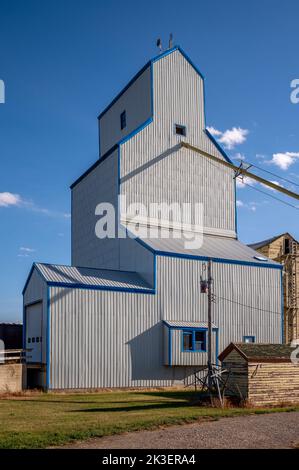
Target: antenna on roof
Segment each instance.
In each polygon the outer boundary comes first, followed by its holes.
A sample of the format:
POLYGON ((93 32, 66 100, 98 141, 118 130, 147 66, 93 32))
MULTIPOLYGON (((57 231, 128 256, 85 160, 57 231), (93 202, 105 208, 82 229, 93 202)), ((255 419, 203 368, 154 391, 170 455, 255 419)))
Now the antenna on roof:
POLYGON ((169 40, 169 44, 168 48, 171 49, 173 46, 173 35, 174 34, 170 33, 169 40))
POLYGON ((156 46, 159 48, 160 54, 162 51, 162 42, 160 38, 158 38, 156 42, 156 46))

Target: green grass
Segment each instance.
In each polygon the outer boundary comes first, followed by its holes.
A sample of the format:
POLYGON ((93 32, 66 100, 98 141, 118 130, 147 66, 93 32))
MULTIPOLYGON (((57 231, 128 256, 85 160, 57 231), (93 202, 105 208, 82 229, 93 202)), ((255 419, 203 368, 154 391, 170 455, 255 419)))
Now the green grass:
POLYGON ((76 440, 81 440, 130 431, 145 429, 152 429, 158 426, 193 422, 200 419, 211 419, 256 413, 262 413, 299 410, 299 407, 263 409, 237 408, 227 408, 223 409, 191 405, 195 397, 194 392, 186 391, 133 391, 129 392, 109 392, 78 394, 68 394, 40 393, 11 398, 0 398, 0 448, 42 448, 59 445, 76 440))

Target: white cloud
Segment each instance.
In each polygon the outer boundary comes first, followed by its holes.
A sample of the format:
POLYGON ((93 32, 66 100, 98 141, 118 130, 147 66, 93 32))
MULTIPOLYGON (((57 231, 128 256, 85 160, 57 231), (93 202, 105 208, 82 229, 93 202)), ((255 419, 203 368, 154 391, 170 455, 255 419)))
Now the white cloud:
POLYGON ((279 168, 283 170, 287 170, 291 165, 295 163, 296 159, 299 158, 299 153, 297 152, 287 152, 283 153, 275 153, 272 158, 269 162, 279 167, 279 168))
POLYGON ((9 192, 0 192, 0 207, 17 207, 24 208, 30 211, 43 214, 52 217, 62 217, 66 219, 71 219, 71 214, 69 213, 62 212, 50 210, 46 208, 41 207, 37 205, 32 201, 24 199, 18 194, 9 192))
POLYGON ((219 141, 221 143, 228 149, 232 149, 237 145, 244 143, 249 132, 247 129, 245 129, 233 127, 232 129, 229 129, 224 132, 220 138, 219 141))
POLYGON ((247 129, 245 129, 238 127, 233 127, 232 129, 228 129, 223 132, 213 127, 207 127, 207 129, 213 136, 217 137, 219 142, 223 144, 225 148, 230 149, 232 149, 237 145, 244 143, 249 132, 247 129))
POLYGON ((33 253, 36 251, 34 248, 27 247, 21 246, 19 249, 18 257, 27 258, 33 253))
POLYGON ((239 152, 238 153, 237 152, 233 158, 234 160, 243 161, 245 160, 245 155, 239 152))
POLYGON ((247 176, 238 176, 236 179, 236 184, 237 188, 245 188, 247 184, 250 184, 251 186, 256 184, 256 181, 251 178, 247 176))
POLYGON ((24 252, 31 253, 36 251, 35 249, 27 247, 21 247, 18 249, 22 252, 24 252))
POLYGON ((236 203, 237 207, 244 207, 244 203, 240 200, 237 200, 236 203))
POLYGON ((221 136, 222 134, 222 132, 218 130, 213 127, 207 127, 207 129, 210 133, 211 134, 214 136, 221 136))
POLYGON ((1 192, 0 195, 0 207, 17 206, 18 206, 22 203, 22 199, 20 196, 20 195, 8 192, 1 192))

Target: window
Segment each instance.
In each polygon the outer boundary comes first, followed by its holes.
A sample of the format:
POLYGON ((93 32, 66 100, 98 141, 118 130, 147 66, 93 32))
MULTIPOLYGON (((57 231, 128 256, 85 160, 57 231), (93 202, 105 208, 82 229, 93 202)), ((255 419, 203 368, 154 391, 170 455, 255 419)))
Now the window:
POLYGON ((32 343, 35 343, 35 337, 32 337, 32 343))
POLYGON ((243 342, 246 343, 255 343, 255 337, 253 336, 244 336, 243 338, 243 342))
POLYGON ((186 136, 186 126, 175 124, 175 134, 183 136, 186 136))
POLYGON ((120 120, 121 130, 123 130, 126 126, 126 111, 124 110, 121 114, 120 116, 120 120))
POLYGON ((39 337, 36 337, 36 343, 39 343, 39 337))
POLYGON ((28 341, 28 343, 31 343, 31 338, 29 336, 28 341))
POLYGON ((290 252, 290 240, 286 238, 285 240, 284 238, 284 254, 289 254, 290 252))
POLYGON ((182 335, 182 343, 183 341, 182 348, 183 352, 189 352, 187 351, 198 352, 206 352, 206 330, 183 330, 182 335))

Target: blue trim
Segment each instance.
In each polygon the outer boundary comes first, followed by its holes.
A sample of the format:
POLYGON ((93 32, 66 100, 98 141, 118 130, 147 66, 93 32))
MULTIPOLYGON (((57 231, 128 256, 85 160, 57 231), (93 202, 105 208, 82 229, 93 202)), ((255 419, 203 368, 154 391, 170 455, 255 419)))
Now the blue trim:
POLYGON ((181 330, 181 352, 196 353, 206 353, 207 351, 207 333, 208 329, 206 328, 184 328, 184 326, 181 330), (204 344, 205 348, 200 350, 196 350, 195 347, 195 334, 197 331, 201 331, 205 333, 204 344), (184 349, 184 334, 187 333, 192 333, 192 348, 191 350, 187 349, 184 349))
POLYGON ((283 275, 283 271, 281 271, 281 344, 285 343, 284 342, 284 333, 285 329, 284 322, 284 294, 283 275))
POLYGON ((80 182, 90 173, 96 168, 112 154, 115 152, 118 147, 118 144, 115 144, 99 159, 93 164, 78 178, 70 185, 70 189, 72 189, 80 182))
POLYGON ((155 294, 155 289, 137 288, 116 287, 110 286, 104 286, 90 285, 77 283, 69 284, 71 283, 61 282, 56 282, 48 281, 47 284, 50 288, 51 287, 77 288, 91 290, 108 291, 123 292, 127 293, 150 294, 155 294))
MULTIPOLYGON (((117 143, 103 155, 103 157, 100 156, 99 160, 96 162, 75 181, 70 187, 72 189, 105 159, 111 155, 116 149, 118 145, 118 147, 130 139, 135 135, 141 131, 146 127, 153 121, 154 111, 154 91, 153 68, 153 64, 164 57, 172 53, 177 50, 179 51, 194 69, 199 76, 204 80, 204 76, 191 60, 188 56, 178 45, 156 56, 147 63, 131 80, 123 89, 104 110, 98 117, 99 121, 102 117, 140 76, 148 67, 150 67, 151 81, 151 116, 142 124, 117 143)), ((219 150, 224 153, 223 149, 219 150)), ((100 135, 99 136, 99 142, 100 140, 100 135)), ((204 110, 205 113, 205 107, 204 110)))
POLYGON ((133 77, 128 83, 116 96, 110 103, 98 116, 99 121, 118 100, 130 87, 142 74, 151 64, 151 61, 148 61, 133 77))
POLYGON ((250 341, 251 343, 255 343, 255 336, 251 335, 246 335, 244 336, 243 337, 243 342, 246 342, 246 339, 250 339, 254 341, 250 341))
POLYGON ((261 263, 247 261, 228 259, 218 258, 203 256, 195 255, 191 255, 179 253, 160 251, 155 251, 156 254, 160 256, 190 259, 204 261, 208 261, 210 260, 217 263, 230 264, 259 267, 273 269, 282 269, 281 265, 261 263))
POLYGON ((128 141, 129 140, 134 136, 140 132, 151 123, 152 123, 153 119, 153 116, 152 116, 149 118, 143 123, 122 139, 119 141, 117 145, 121 145, 128 141))
POLYGON ((171 328, 169 328, 168 335, 168 365, 171 366, 172 364, 172 337, 171 328))
POLYGON ((51 368, 50 359, 50 290, 48 286, 47 289, 47 323, 46 344, 46 389, 49 390, 50 386, 50 366, 51 368))
MULTIPOLYGON (((36 262, 33 263, 26 281, 25 284, 24 289, 23 287, 22 295, 24 295, 26 289, 33 273, 33 272, 36 267, 36 270, 43 280, 43 281, 47 282, 46 278, 44 276, 37 266, 36 262)), ((42 263, 45 264, 47 263, 42 263)))
POLYGON ((216 140, 208 130, 209 129, 206 129, 204 130, 207 135, 214 144, 218 150, 222 155, 225 159, 226 161, 232 164, 234 163, 230 160, 230 159, 226 153, 219 144, 216 140))
POLYGON ((203 80, 205 79, 204 76, 198 68, 180 46, 174 46, 174 47, 161 53, 153 58, 151 61, 151 63, 153 63, 163 58, 177 50, 181 53, 188 62, 193 68, 196 72, 203 80))
POLYGON ((154 254, 156 254, 156 251, 145 242, 142 239, 135 237, 136 242, 137 242, 149 251, 154 254))

